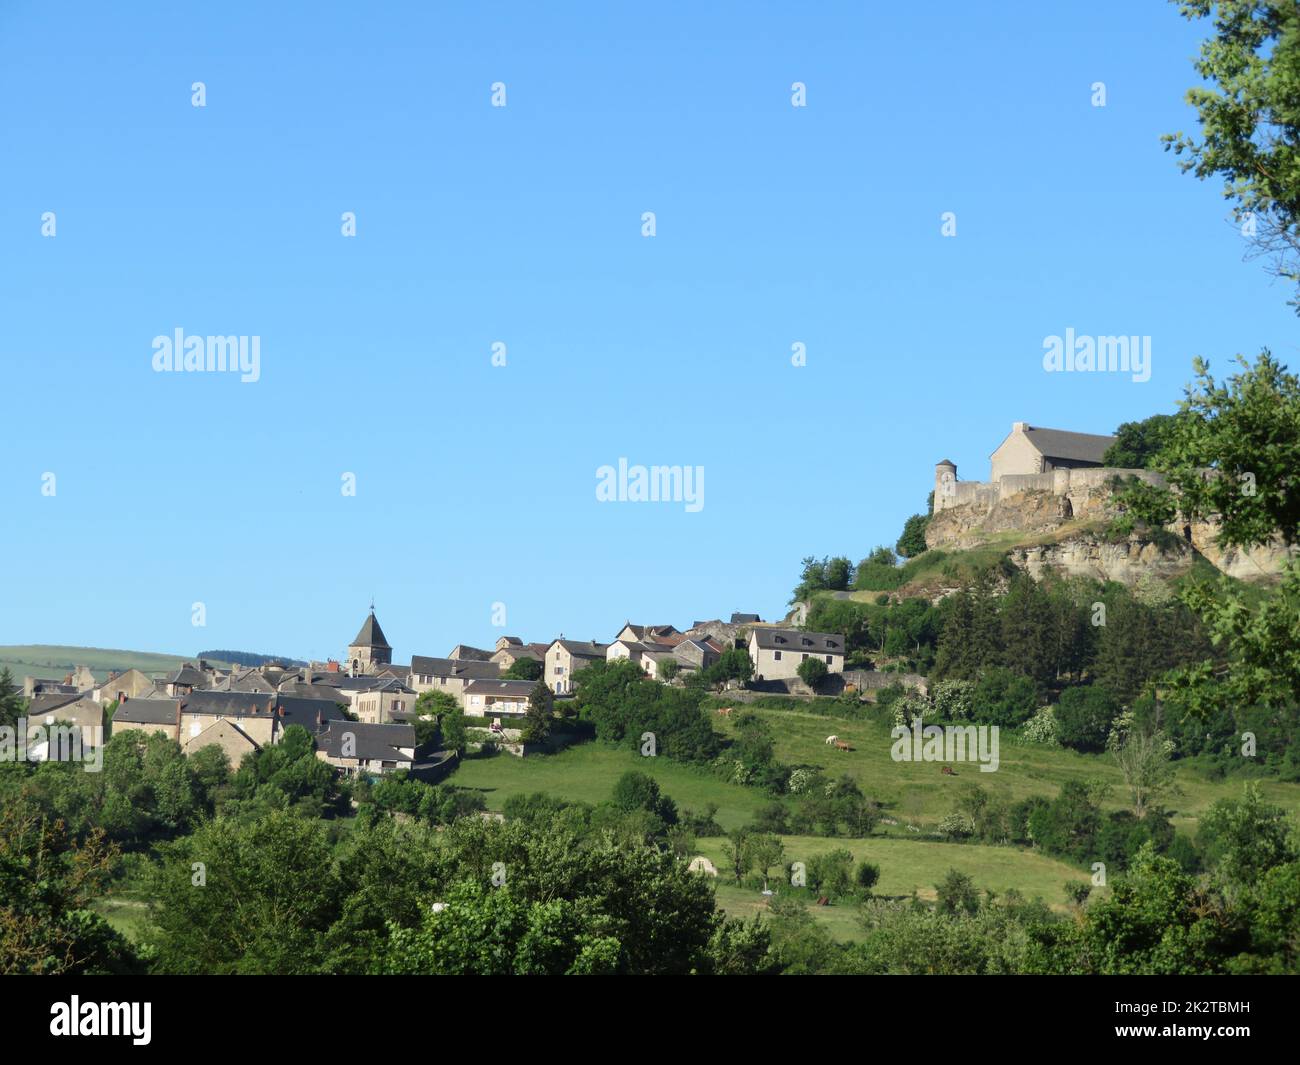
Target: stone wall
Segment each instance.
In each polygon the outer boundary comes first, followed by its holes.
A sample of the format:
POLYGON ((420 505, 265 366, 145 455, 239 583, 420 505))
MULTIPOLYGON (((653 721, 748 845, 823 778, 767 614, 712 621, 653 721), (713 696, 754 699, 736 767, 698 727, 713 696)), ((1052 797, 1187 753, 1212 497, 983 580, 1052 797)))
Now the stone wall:
POLYGON ((942 470, 936 475, 934 512, 971 505, 992 509, 998 503, 1025 492, 1044 492, 1078 501, 1076 508, 1105 493, 1108 482, 1115 477, 1135 477, 1155 485, 1164 484, 1161 474, 1148 470, 1100 467, 1077 469, 1059 469, 1037 474, 1007 475, 994 482, 956 481, 955 467, 948 467, 952 472, 950 479, 942 470))

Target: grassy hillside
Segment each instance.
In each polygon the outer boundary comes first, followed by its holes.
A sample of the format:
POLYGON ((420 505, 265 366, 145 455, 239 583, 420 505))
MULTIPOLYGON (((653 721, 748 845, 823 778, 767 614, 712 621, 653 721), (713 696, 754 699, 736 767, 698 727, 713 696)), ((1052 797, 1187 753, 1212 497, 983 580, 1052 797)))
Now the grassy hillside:
POLYGON ((58 645, 0 645, 0 668, 9 668, 18 683, 26 675, 58 680, 81 664, 85 665, 99 678, 104 678, 110 672, 136 668, 147 674, 165 673, 175 669, 186 661, 193 661, 194 657, 114 649, 92 648, 58 645))
MULTIPOLYGON (((790 764, 823 767, 829 774, 853 776, 865 794, 881 802, 892 825, 881 824, 868 839, 782 836, 787 861, 804 860, 839 846, 881 867, 879 894, 933 898, 935 886, 951 868, 970 874, 979 888, 1002 892, 1014 887, 1028 898, 1039 897, 1058 910, 1066 908, 1065 882, 1086 879, 1086 871, 1042 854, 1019 847, 939 842, 927 834, 954 806, 961 789, 975 784, 1012 802, 1034 794, 1053 798, 1066 780, 1103 781, 1112 786, 1105 808, 1123 809, 1129 800, 1121 775, 1108 755, 1082 755, 1065 749, 1002 742, 998 771, 982 774, 974 764, 958 766, 956 776, 945 776, 936 763, 895 763, 890 756, 890 723, 880 720, 851 721, 819 713, 806 702, 792 702, 792 709, 755 709, 773 727, 777 759, 790 764), (856 748, 845 753, 825 744, 832 733, 856 748)), ((490 809, 499 811, 511 795, 538 791, 591 804, 609 799, 618 777, 631 769, 648 773, 679 806, 701 812, 709 802, 718 805, 716 820, 728 831, 750 823, 756 810, 774 800, 761 790, 727 783, 703 770, 595 742, 523 761, 506 755, 464 761, 449 782, 482 791, 490 809)), ((1184 764, 1177 769, 1178 792, 1167 800, 1178 830, 1195 836, 1200 815, 1217 799, 1240 796, 1245 779, 1210 780, 1184 764)), ((719 903, 731 913, 747 915, 762 910, 767 900, 751 888, 736 887, 722 875, 717 883, 719 903)), ((845 941, 861 935, 852 906, 813 907, 814 916, 836 937, 845 941)), ((1300 786, 1261 777, 1261 789, 1266 799, 1300 815, 1300 786)), ((697 847, 724 872, 723 839, 702 838, 697 847)), ((733 723, 719 716, 716 727, 729 734, 733 723)))
MULTIPOLYGON (((846 774, 854 778, 865 794, 881 802, 892 815, 926 830, 953 809, 956 792, 973 783, 998 796, 1013 802, 1035 794, 1053 798, 1066 780, 1103 781, 1112 786, 1104 809, 1124 809, 1129 798, 1120 773, 1110 756, 1082 754, 1061 748, 1018 744, 1005 732, 1000 745, 1000 768, 987 774, 970 764, 958 767, 955 776, 944 775, 937 763, 895 763, 890 756, 890 722, 879 720, 850 721, 799 709, 755 709, 755 713, 769 722, 776 740, 776 757, 787 764, 817 766, 834 775, 846 774), (845 753, 825 744, 826 737, 833 734, 856 748, 845 753)), ((1176 828, 1195 836, 1197 819, 1217 798, 1239 796, 1245 779, 1209 780, 1183 762, 1177 766, 1176 779, 1180 793, 1167 799, 1176 828)), ((1300 786, 1265 777, 1259 781, 1265 799, 1300 815, 1300 786)), ((718 730, 729 735, 734 728, 728 719, 716 718, 718 730)))

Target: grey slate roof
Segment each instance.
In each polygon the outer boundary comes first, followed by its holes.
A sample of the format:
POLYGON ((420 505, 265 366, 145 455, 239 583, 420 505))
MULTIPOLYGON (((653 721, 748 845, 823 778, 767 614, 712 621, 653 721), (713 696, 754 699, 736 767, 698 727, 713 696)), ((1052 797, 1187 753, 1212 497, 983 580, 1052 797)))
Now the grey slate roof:
POLYGON ((372 610, 363 624, 357 636, 352 642, 350 646, 391 649, 391 645, 388 644, 372 610))
POLYGON ((577 641, 560 639, 556 641, 567 651, 572 655, 577 657, 599 659, 605 659, 608 645, 593 641, 577 641))
POLYGON ((529 696, 536 683, 535 681, 517 680, 491 680, 484 679, 470 681, 465 688, 466 694, 503 695, 517 698, 529 696))
POLYGON ((730 620, 730 624, 751 624, 760 622, 761 618, 758 614, 748 613, 739 613, 733 612, 730 620))
POLYGON ((176 699, 132 698, 120 704, 114 713, 113 722, 165 725, 175 725, 177 721, 177 712, 181 701, 176 699))
POLYGON ((467 679, 483 679, 499 677, 501 672, 499 663, 414 656, 411 664, 410 673, 421 676, 452 677, 467 679))
POLYGON ((318 748, 333 758, 354 758, 362 760, 413 762, 413 757, 398 748, 414 749, 417 745, 414 727, 407 724, 373 724, 349 721, 334 721, 317 740, 318 748), (352 737, 352 754, 343 755, 344 740, 348 735, 352 737))
POLYGON ((1026 439, 1045 457, 1102 464, 1104 452, 1116 440, 1115 436, 1086 434, 1068 431, 1030 426, 1025 431, 1026 439))
POLYGON ((489 660, 494 652, 464 644, 457 644, 448 655, 450 659, 484 661, 489 660))
POLYGON ((197 687, 206 684, 208 679, 205 674, 191 666, 187 664, 167 675, 166 679, 168 683, 197 687))
POLYGON ((845 649, 845 639, 843 635, 811 632, 800 632, 796 630, 768 628, 755 628, 752 633, 760 649, 791 651, 824 654, 843 654, 845 649))
POLYGON ((45 693, 35 696, 30 700, 27 713, 30 718, 49 714, 64 706, 80 701, 83 696, 78 693, 45 693))
POLYGON ((188 713, 211 714, 236 717, 262 715, 270 716, 276 703, 276 694, 206 690, 198 690, 180 699, 188 713))
POLYGON ((332 721, 347 720, 344 712, 337 703, 330 700, 303 698, 280 695, 276 701, 276 713, 281 716, 281 726, 299 725, 314 733, 320 732, 324 728, 328 728, 332 721))

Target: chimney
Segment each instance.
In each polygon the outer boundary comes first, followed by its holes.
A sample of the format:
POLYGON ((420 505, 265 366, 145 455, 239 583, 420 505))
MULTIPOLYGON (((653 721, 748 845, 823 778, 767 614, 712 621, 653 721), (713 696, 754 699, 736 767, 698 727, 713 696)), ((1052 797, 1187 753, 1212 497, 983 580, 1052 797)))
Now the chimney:
POLYGON ((1013 432, 1026 432, 1029 428, 1029 424, 1026 422, 1013 422, 1013 432))

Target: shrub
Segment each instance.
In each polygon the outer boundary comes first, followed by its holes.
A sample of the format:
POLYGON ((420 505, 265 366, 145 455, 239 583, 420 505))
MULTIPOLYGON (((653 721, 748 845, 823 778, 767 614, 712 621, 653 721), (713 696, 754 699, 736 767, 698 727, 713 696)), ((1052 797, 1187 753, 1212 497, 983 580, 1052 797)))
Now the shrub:
POLYGON ((1068 688, 1063 692, 1055 711, 1056 738, 1064 746, 1083 752, 1101 752, 1105 749, 1110 727, 1121 710, 1118 702, 1110 692, 1098 684, 1068 688))

